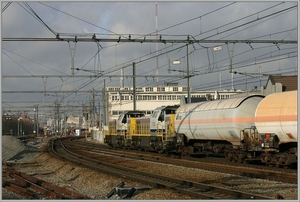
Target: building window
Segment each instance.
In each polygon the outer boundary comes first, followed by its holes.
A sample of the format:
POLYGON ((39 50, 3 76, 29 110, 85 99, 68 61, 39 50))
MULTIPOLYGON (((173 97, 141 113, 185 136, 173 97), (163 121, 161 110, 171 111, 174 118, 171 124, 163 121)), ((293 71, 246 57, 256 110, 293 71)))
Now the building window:
POLYGON ((162 95, 158 95, 158 100, 162 100, 162 95))
POLYGON ((146 87, 146 92, 153 92, 153 87, 146 87))
POLYGON ((176 92, 178 91, 178 87, 173 87, 173 91, 176 92))
POLYGON ((182 90, 183 91, 187 91, 187 87, 183 87, 182 90))
POLYGON ((145 112, 147 115, 151 115, 152 113, 152 111, 147 111, 145 112))
POLYGON ((115 101, 119 100, 117 95, 112 95, 112 100, 115 101))
POLYGON ((157 91, 160 92, 164 92, 165 91, 165 87, 157 87, 157 91))

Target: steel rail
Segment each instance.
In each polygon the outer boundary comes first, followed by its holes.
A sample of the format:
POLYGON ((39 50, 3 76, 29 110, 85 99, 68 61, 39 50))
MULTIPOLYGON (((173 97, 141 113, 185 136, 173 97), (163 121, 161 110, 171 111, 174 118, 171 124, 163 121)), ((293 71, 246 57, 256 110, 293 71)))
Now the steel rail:
MULTIPOLYGON (((240 167, 237 169, 233 168, 232 165, 217 164, 213 163, 213 168, 211 162, 206 162, 188 161, 188 158, 184 166, 204 169, 209 170, 218 171, 223 170, 223 172, 233 174, 250 177, 254 178, 258 178, 283 182, 289 183, 293 183, 297 184, 297 173, 292 170, 283 169, 279 171, 275 170, 269 170, 269 167, 267 170, 257 169, 257 167, 252 166, 250 171, 248 167, 243 167, 242 164, 235 164, 240 167), (290 170, 292 172, 286 172, 290 170), (285 172, 283 177, 283 173, 281 172, 285 172)), ((177 159, 171 159, 168 157, 159 156, 159 160, 151 155, 151 156, 146 155, 141 155, 136 153, 130 154, 131 152, 126 150, 120 151, 120 154, 117 154, 115 149, 114 152, 112 152, 103 148, 98 148, 101 145, 87 142, 78 141, 74 143, 74 147, 78 149, 81 148, 88 152, 96 152, 94 153, 100 152, 103 154, 118 156, 121 156, 125 158, 136 159, 155 162, 166 163, 176 165, 183 166, 182 161, 177 159)))
POLYGON ((12 187, 13 191, 31 199, 32 198, 40 198, 32 193, 25 188, 28 187, 33 190, 43 195, 53 199, 87 199, 89 198, 81 194, 76 193, 64 188, 56 186, 52 184, 26 174, 15 170, 11 168, 7 167, 5 170, 5 174, 16 180, 17 183, 5 181, 2 184, 4 183, 5 187, 12 187))
POLYGON ((181 193, 189 195, 198 199, 263 199, 272 199, 272 198, 236 191, 204 184, 196 182, 179 179, 140 171, 104 162, 85 157, 81 155, 72 152, 67 149, 62 141, 64 139, 57 139, 52 141, 52 146, 53 152, 62 158, 72 162, 80 165, 116 176, 132 180, 141 182, 155 187, 162 188, 166 188, 175 190, 181 193), (57 151, 66 152, 63 154, 57 151), (60 145, 56 145, 58 141, 60 145))

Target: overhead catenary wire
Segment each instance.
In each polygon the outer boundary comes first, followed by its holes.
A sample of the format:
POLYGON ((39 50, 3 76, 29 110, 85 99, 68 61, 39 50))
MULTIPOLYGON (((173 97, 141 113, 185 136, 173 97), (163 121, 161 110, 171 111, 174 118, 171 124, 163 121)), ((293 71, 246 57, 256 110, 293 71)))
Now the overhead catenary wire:
MULTIPOLYGON (((112 33, 116 35, 121 35, 119 34, 114 32, 102 27, 87 21, 88 20, 84 20, 80 18, 66 12, 62 11, 58 9, 48 5, 42 2, 39 2, 39 3, 52 9, 62 13, 66 15, 70 16, 76 19, 86 23, 94 26, 104 30, 110 33, 112 33)), ((127 36, 122 36, 125 37, 127 36)))
POLYGON ((12 3, 12 2, 8 2, 2 9, 2 14, 12 3))
MULTIPOLYGON (((270 7, 270 8, 267 8, 269 9, 275 6, 270 7)), ((119 69, 116 70, 116 71, 119 71, 119 69)), ((219 10, 219 9, 216 9, 216 10, 219 10)), ((179 23, 179 24, 182 24, 182 23, 179 23)), ((261 10, 260 12, 262 12, 261 10)), ((165 28, 166 30, 167 28, 165 28)), ((274 5, 277 6, 277 5, 274 5)), ((267 10, 267 9, 264 9, 267 10)), ((251 14, 254 15, 254 14, 251 14)), ((226 6, 225 7, 226 7, 226 6)), ((257 13, 256 13, 257 14, 257 13)), ((193 20, 193 19, 192 20, 193 20)), ((184 22, 183 22, 184 23, 184 22)), ((171 26, 172 27, 172 26, 171 26)), ((169 28, 170 28, 170 27, 169 28)))
POLYGON ((55 35, 57 35, 57 32, 56 32, 49 27, 38 15, 29 5, 29 4, 25 2, 23 3, 27 8, 27 9, 22 6, 21 3, 17 3, 30 14, 35 18, 49 30, 55 35))
MULTIPOLYGON (((293 8, 296 8, 296 6, 291 6, 293 7, 290 7, 286 9, 284 9, 280 11, 270 14, 266 16, 264 16, 260 18, 259 19, 260 20, 271 16, 277 14, 281 12, 286 11, 293 8)), ((244 26, 253 22, 257 21, 258 19, 256 20, 245 23, 241 25, 236 26, 233 28, 228 29, 223 31, 222 33, 224 33, 240 27, 244 26)), ((206 39, 211 37, 215 35, 217 34, 215 34, 210 36, 209 36, 204 39, 206 39)), ((117 69, 114 71, 118 71, 121 69, 117 69)), ((252 15, 254 15, 253 13, 252 15)), ((219 32, 218 34, 220 34, 219 32)))

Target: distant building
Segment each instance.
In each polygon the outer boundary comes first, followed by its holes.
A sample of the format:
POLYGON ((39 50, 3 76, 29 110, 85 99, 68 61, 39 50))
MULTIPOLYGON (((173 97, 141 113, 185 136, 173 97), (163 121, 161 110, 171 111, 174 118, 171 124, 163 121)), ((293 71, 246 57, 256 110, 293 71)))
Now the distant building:
MULTIPOLYGON (((138 86, 136 88, 136 110, 144 111, 148 115, 152 114, 152 111, 156 108, 161 106, 174 105, 179 105, 183 101, 181 97, 187 97, 187 86, 178 86, 178 83, 167 83, 162 86, 146 86, 142 87, 138 86)), ((118 87, 111 86, 107 86, 103 91, 103 102, 101 107, 103 116, 102 119, 104 125, 107 125, 109 119, 116 119, 122 112, 134 110, 133 101, 133 86, 126 86, 122 88, 118 87)), ((224 90, 222 91, 191 91, 191 101, 198 100, 227 99, 233 95, 245 92, 241 90, 224 90)))
POLYGON ((66 123, 72 127, 79 127, 82 123, 82 119, 81 121, 80 117, 76 116, 69 116, 67 119, 66 123))
POLYGON ((292 91, 298 89, 298 79, 297 75, 293 76, 269 76, 269 77, 267 81, 266 86, 262 87, 261 88, 261 94, 266 95, 278 92, 292 91))

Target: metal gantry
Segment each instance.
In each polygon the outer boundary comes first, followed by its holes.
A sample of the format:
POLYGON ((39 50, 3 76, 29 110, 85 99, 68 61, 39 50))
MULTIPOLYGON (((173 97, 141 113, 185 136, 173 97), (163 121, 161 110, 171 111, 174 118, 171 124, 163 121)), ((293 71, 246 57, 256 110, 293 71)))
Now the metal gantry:
POLYGON ((220 44, 221 43, 225 44, 232 43, 242 43, 246 44, 261 43, 282 44, 297 44, 297 40, 205 40, 201 40, 190 39, 188 35, 186 39, 161 39, 163 38, 157 39, 146 39, 146 37, 142 38, 133 39, 125 38, 127 39, 115 38, 99 38, 99 39, 91 37, 92 38, 80 38, 75 36, 74 38, 68 37, 70 38, 63 38, 59 37, 55 38, 8 38, 6 37, 2 38, 2 41, 26 41, 30 42, 35 41, 64 42, 112 42, 123 43, 127 42, 144 43, 173 43, 171 44, 178 43, 190 44, 197 43, 216 43, 220 44))

